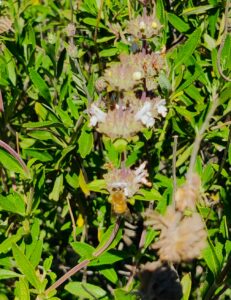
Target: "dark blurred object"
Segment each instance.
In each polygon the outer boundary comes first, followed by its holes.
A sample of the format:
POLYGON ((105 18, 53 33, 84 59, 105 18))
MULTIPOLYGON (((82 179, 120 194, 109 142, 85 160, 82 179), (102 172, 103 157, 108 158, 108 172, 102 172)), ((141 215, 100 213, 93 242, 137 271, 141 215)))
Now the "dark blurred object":
POLYGON ((162 264, 159 260, 154 262, 149 262, 141 266, 139 275, 141 282, 140 293, 143 300, 179 300, 183 297, 182 289, 177 272, 167 264, 162 264))

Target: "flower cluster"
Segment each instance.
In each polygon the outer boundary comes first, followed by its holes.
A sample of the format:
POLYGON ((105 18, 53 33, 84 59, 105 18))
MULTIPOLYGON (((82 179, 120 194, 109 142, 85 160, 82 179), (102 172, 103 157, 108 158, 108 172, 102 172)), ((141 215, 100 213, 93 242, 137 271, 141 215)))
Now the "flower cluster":
POLYGON ((153 127, 156 118, 160 116, 165 117, 167 113, 166 101, 158 97, 153 99, 147 98, 146 101, 141 101, 135 97, 129 97, 129 102, 126 101, 126 97, 123 102, 115 105, 114 109, 110 109, 106 112, 94 103, 90 107, 89 111, 90 117, 90 126, 96 127, 97 131, 113 139, 120 138, 129 139, 135 135, 145 127, 149 128, 153 127))
POLYGON ((154 15, 149 16, 145 14, 143 16, 139 16, 136 18, 128 22, 126 32, 130 34, 136 38, 139 39, 145 38, 148 39, 156 35, 160 32, 161 26, 159 22, 154 15))
POLYGON ((96 86, 102 86, 102 79, 104 83, 104 89, 106 86, 108 90, 114 90, 129 91, 135 88, 140 88, 142 84, 144 79, 146 80, 146 86, 148 90, 152 90, 156 88, 158 79, 159 71, 163 68, 165 63, 163 55, 159 53, 155 53, 147 54, 140 52, 141 53, 131 54, 130 55, 126 54, 120 55, 120 61, 113 64, 105 70, 104 76, 100 77, 96 83, 96 86))
POLYGON ((107 172, 104 176, 105 182, 106 182, 107 190, 111 193, 116 190, 122 190, 125 196, 129 198, 130 198, 136 194, 139 190, 140 186, 143 185, 150 186, 150 184, 147 179, 148 173, 146 169, 145 170, 146 164, 146 162, 143 162, 139 167, 133 170, 129 168, 124 167, 119 169, 113 168, 107 172))

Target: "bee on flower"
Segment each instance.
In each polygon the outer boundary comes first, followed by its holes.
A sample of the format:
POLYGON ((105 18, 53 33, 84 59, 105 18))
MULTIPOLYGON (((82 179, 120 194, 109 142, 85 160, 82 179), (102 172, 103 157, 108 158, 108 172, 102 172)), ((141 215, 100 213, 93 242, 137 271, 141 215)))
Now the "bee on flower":
POLYGON ((109 200, 111 202, 113 210, 116 214, 122 214, 128 211, 127 204, 128 199, 133 197, 137 193, 138 193, 141 186, 144 185, 150 187, 151 183, 147 180, 148 174, 146 168, 146 162, 143 162, 138 168, 134 169, 127 168, 125 167, 117 169, 115 168, 110 168, 107 173, 103 176, 105 180, 107 189, 110 195, 109 200))

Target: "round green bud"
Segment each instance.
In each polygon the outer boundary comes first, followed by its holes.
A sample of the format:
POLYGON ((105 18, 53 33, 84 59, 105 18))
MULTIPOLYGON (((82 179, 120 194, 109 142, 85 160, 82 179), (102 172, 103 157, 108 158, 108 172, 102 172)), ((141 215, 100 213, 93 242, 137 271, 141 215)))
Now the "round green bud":
POLYGON ((117 139, 113 144, 117 152, 122 152, 126 150, 127 146, 127 141, 124 139, 117 139))

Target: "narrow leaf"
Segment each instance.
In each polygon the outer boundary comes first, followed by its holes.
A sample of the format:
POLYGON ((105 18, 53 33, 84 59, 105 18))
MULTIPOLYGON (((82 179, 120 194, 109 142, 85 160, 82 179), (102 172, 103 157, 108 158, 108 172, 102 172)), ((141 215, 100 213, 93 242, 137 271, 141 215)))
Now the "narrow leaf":
POLYGON ((17 245, 13 243, 12 245, 13 255, 16 262, 18 268, 21 272, 21 273, 25 275, 27 279, 31 284, 33 287, 37 289, 37 291, 40 291, 41 283, 36 274, 33 266, 26 257, 21 250, 17 245))
POLYGON ((88 283, 76 282, 70 282, 65 286, 65 290, 74 295, 79 297, 83 297, 85 299, 90 299, 94 300, 95 299, 99 299, 105 296, 106 295, 106 291, 99 287, 88 283))
POLYGON ((189 37, 189 38, 184 45, 182 45, 177 56, 175 68, 179 67, 181 65, 187 61, 191 56, 196 48, 200 40, 201 34, 202 32, 200 27, 194 31, 189 37))
POLYGON ((30 68, 30 70, 29 74, 30 78, 34 85, 37 89, 42 97, 49 102, 51 101, 51 97, 50 94, 49 89, 45 81, 44 80, 36 70, 32 68, 30 68))

